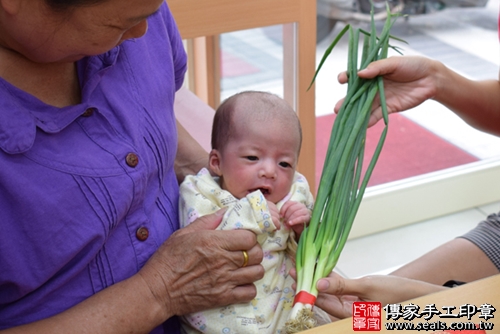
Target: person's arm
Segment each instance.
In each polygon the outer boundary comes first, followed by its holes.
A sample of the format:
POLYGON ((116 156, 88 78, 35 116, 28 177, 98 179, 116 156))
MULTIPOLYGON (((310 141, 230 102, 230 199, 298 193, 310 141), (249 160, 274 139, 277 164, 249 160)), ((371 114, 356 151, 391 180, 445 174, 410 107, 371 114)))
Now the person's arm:
POLYGON ((220 222, 224 211, 198 219, 189 226, 174 233, 149 260, 139 273, 126 280, 115 284, 103 290, 70 309, 55 316, 25 325, 1 331, 2 334, 19 333, 27 334, 38 333, 147 333, 172 316, 181 315, 219 306, 250 301, 256 296, 256 288, 252 283, 263 277, 264 269, 260 264, 263 256, 261 248, 257 243, 255 234, 248 231, 213 231, 220 222), (242 250, 246 250, 248 254, 248 266, 241 268, 244 261, 242 250))
MULTIPOLYGON (((397 303, 432 293, 441 291, 449 288, 416 280, 400 277, 388 275, 372 275, 354 279, 345 278, 333 271, 328 277, 318 280, 317 287, 319 293, 315 303, 315 305, 330 315, 333 321, 352 316, 352 303, 358 301, 377 301, 382 303, 383 305, 397 303)), ((289 272, 295 278, 296 272, 294 269, 289 272)))
POLYGON ((178 138, 178 145, 174 168, 175 170, 178 182, 181 183, 187 175, 193 175, 198 173, 203 168, 208 166, 208 153, 200 145, 186 130, 177 120, 178 138))
MULTIPOLYGON (((318 305, 334 316, 339 317, 347 316, 353 301, 360 300, 373 300, 394 303, 438 291, 444 289, 443 284, 451 280, 469 282, 490 276, 498 274, 499 270, 486 254, 477 246, 469 240, 462 238, 457 238, 435 249, 395 271, 389 276, 369 276, 353 280, 345 279, 336 274, 332 274, 328 278, 318 281, 318 291, 322 292, 318 298, 318 305)), ((482 232, 481 238, 492 237, 489 244, 494 245, 491 241, 496 239, 488 234, 484 236, 484 229, 478 230, 479 225, 475 230, 476 235, 482 232)), ((465 235, 469 236, 471 232, 465 235)))
POLYGON ((434 63, 440 69, 436 71, 438 89, 434 99, 447 107, 454 112, 470 125, 480 130, 499 136, 500 134, 500 80, 494 80, 474 81, 466 78, 449 69, 440 63, 434 63))
POLYGON ((198 173, 202 168, 208 166, 208 153, 211 148, 210 137, 211 139, 211 128, 215 111, 209 106, 197 97, 194 93, 183 87, 176 93, 174 107, 177 122, 178 134, 178 150, 176 158, 175 167, 176 172, 179 183, 183 180, 186 175, 190 175, 198 173))
POLYGON ((0 331, 3 334, 9 334, 20 333, 24 334, 39 333, 147 333, 174 314, 168 312, 155 298, 145 282, 140 276, 136 275, 126 280, 116 284, 96 294, 74 307, 55 316, 25 325, 0 331))
MULTIPOLYGON (((371 63, 367 68, 357 73, 361 78, 372 78, 378 75, 383 75, 387 105, 389 113, 404 111, 417 106, 429 99, 433 99, 447 107, 471 125, 479 129, 500 136, 500 82, 496 80, 476 81, 470 80, 453 71, 438 61, 419 56, 396 56, 371 63)), ((374 110, 369 125, 375 124, 381 117, 381 110, 379 105, 374 105, 374 110)), ((347 82, 346 73, 341 73, 338 78, 341 83, 347 82)), ((342 101, 339 101, 335 107, 336 112, 340 108, 342 101)))
POLYGON ((383 305, 397 303, 450 288, 445 287, 424 282, 396 276, 373 275, 355 279, 347 279, 333 272, 328 277, 320 279, 317 284, 319 294, 316 301, 316 305, 335 318, 344 318, 352 316, 352 303, 356 301, 380 301, 383 305))
POLYGON ((370 301, 379 301, 383 304, 400 302, 446 289, 443 284, 451 280, 467 282, 498 274, 498 270, 484 252, 471 242, 465 239, 457 238, 435 249, 386 276, 368 276, 357 279, 346 279, 335 273, 326 278, 319 280, 317 286, 320 293, 316 304, 331 315, 337 318, 344 318, 350 316, 352 302, 361 300, 370 301))
POLYGON ((431 251, 391 273, 392 275, 414 279, 440 285, 445 283, 450 280, 469 282, 500 273, 483 251, 470 241, 462 238, 457 238, 446 243, 431 251))

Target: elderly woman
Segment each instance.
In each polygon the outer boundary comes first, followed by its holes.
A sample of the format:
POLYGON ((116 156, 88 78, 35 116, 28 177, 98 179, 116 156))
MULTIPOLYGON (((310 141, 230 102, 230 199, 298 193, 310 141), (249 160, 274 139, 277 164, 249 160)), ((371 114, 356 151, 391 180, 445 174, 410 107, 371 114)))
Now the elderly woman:
POLYGON ((3 232, 0 236, 0 326, 5 332, 40 333, 134 333, 138 332, 177 333, 179 329, 176 316, 217 306, 250 301, 257 291, 252 283, 263 276, 262 252, 253 233, 248 231, 213 231, 220 221, 222 212, 206 216, 178 233, 178 180, 188 173, 194 173, 206 164, 206 154, 181 127, 177 127, 173 111, 175 92, 181 88, 186 67, 186 57, 178 31, 166 3, 162 0, 0 0, 0 225, 3 232))

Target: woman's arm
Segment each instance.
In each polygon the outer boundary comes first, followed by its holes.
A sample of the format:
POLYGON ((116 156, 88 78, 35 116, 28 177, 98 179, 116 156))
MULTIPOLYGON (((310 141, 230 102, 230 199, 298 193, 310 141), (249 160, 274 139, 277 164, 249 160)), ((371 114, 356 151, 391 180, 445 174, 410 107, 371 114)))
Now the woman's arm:
POLYGON ((177 120, 178 141, 178 145, 174 169, 175 169, 178 182, 181 183, 187 175, 195 175, 203 168, 208 166, 208 154, 192 136, 187 131, 177 120))
POLYGON ((471 242, 462 238, 458 238, 450 241, 429 252, 395 271, 391 275, 414 279, 441 285, 450 280, 468 282, 494 275, 499 273, 496 267, 481 249, 471 242))
MULTIPOLYGON (((378 75, 383 75, 388 109, 389 113, 404 111, 417 106, 429 99, 434 99, 450 109, 472 126, 476 128, 500 136, 500 82, 496 80, 476 81, 470 80, 453 71, 438 61, 419 56, 396 56, 371 63, 366 69, 358 72, 359 76, 363 78, 372 78, 378 75)), ((382 117, 380 105, 375 104, 370 124, 374 124, 382 117)), ((346 73, 341 73, 338 78, 341 83, 347 82, 346 73)), ((334 110, 339 111, 342 101, 339 101, 334 110)))
POLYGON ((212 230, 221 222, 223 211, 199 219, 189 226, 176 232, 166 241, 137 274, 128 279, 113 285, 99 292, 72 308, 53 317, 0 332, 5 333, 55 333, 148 333, 173 315, 181 315, 219 306, 250 301, 256 296, 256 288, 252 283, 263 277, 264 269, 260 264, 263 255, 254 233, 247 231, 216 231, 212 230), (242 269, 244 259, 242 249, 248 252, 248 265, 242 269))
POLYGON ((177 120, 178 136, 178 150, 176 158, 175 168, 179 184, 183 180, 186 175, 193 175, 197 173, 204 167, 208 167, 208 153, 211 147, 211 128, 215 111, 197 97, 194 93, 183 87, 176 94, 174 108, 177 120))
POLYGON ((432 63, 432 72, 435 77, 436 93, 433 99, 442 104, 454 112, 470 125, 480 130, 499 136, 500 134, 500 80, 492 80, 476 81, 468 79, 462 76, 446 67, 441 63, 434 61, 432 63))
POLYGON ((397 303, 424 295, 444 290, 449 288, 416 280, 394 276, 375 275, 362 277, 357 279, 347 279, 335 273, 331 273, 328 277, 320 279, 317 284, 319 294, 315 304, 336 319, 340 319, 352 316, 352 303, 356 301, 380 301, 383 305, 397 303))
POLYGON ((0 331, 3 334, 20 333, 24 334, 39 333, 133 333, 147 333, 174 314, 168 312, 154 297, 148 286, 139 274, 105 289, 72 308, 55 316, 25 325, 0 331))
POLYGON ((352 302, 361 300, 370 301, 379 301, 383 304, 400 302, 442 290, 447 289, 441 285, 450 280, 467 282, 498 274, 498 270, 484 252, 471 242, 465 239, 457 238, 437 248, 386 276, 368 276, 357 279, 346 279, 335 273, 326 278, 319 280, 317 286, 320 293, 316 304, 325 311, 337 318, 344 318, 350 316, 352 302))

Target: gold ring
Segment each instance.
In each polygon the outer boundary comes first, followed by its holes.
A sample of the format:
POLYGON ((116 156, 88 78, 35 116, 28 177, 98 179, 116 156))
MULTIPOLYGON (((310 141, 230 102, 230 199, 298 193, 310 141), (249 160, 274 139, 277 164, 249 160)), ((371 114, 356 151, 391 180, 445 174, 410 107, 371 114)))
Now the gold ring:
POLYGON ((242 251, 244 259, 243 261, 243 265, 240 267, 246 267, 248 263, 249 258, 248 253, 244 250, 242 251))

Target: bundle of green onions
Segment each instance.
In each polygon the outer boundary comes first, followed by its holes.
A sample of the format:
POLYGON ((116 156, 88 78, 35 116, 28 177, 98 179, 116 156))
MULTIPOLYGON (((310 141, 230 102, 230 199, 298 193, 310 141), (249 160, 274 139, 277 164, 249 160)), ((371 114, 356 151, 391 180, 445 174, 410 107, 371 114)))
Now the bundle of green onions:
POLYGON ((358 77, 356 73, 373 61, 387 57, 390 36, 389 32, 398 14, 392 14, 387 6, 387 18, 381 33, 377 36, 372 9, 371 31, 367 32, 349 25, 342 30, 326 51, 313 78, 313 82, 327 57, 344 34, 349 30, 348 63, 348 81, 347 94, 335 120, 332 130, 316 200, 310 223, 301 236, 298 247, 296 260, 297 278, 297 290, 292 311, 286 326, 287 333, 295 333, 315 326, 312 309, 318 293, 316 286, 318 280, 329 275, 335 266, 347 239, 370 177, 383 145, 388 129, 388 116, 385 100, 382 77, 366 80, 358 77), (371 160, 362 178, 362 169, 366 134, 373 102, 378 92, 385 126, 371 160), (360 33, 364 38, 360 67, 358 69, 358 49, 360 33))

